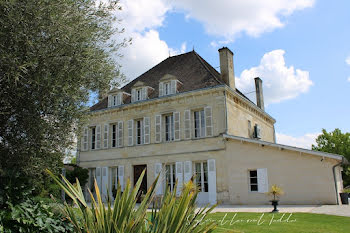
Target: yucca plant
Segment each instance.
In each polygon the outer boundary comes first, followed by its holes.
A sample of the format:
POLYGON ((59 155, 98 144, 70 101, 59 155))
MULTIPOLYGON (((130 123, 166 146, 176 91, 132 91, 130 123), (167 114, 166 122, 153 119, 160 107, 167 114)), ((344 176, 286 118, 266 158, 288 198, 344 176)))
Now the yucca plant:
POLYGON ((107 194, 107 199, 104 204, 96 180, 94 185, 96 199, 90 190, 88 190, 91 198, 91 206, 87 204, 78 179, 75 185, 71 184, 66 178, 62 176, 62 180, 57 177, 48 171, 50 175, 73 201, 72 205, 65 204, 63 211, 66 216, 73 224, 76 232, 87 233, 107 233, 130 232, 211 232, 217 225, 212 222, 205 225, 203 220, 212 210, 216 205, 210 208, 207 207, 196 210, 195 201, 198 195, 193 183, 191 181, 185 185, 180 196, 176 197, 176 190, 172 191, 166 188, 163 198, 158 206, 153 205, 151 213, 147 214, 147 209, 153 200, 156 186, 159 176, 155 180, 145 195, 138 208, 135 208, 136 202, 136 197, 140 187, 145 171, 143 171, 136 184, 132 190, 130 180, 128 180, 124 191, 122 193, 119 183, 113 205, 111 200, 107 194))

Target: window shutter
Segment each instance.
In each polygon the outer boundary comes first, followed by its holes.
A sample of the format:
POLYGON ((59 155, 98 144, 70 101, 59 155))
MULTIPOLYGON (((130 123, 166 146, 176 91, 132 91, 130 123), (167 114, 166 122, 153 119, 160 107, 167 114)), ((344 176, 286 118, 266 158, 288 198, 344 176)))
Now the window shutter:
POLYGON ((108 107, 111 107, 112 105, 112 95, 108 95, 108 107))
POLYGON ((119 121, 118 124, 118 132, 117 137, 118 135, 117 139, 118 137, 118 147, 122 147, 123 145, 123 121, 119 121))
POLYGON ((141 90, 142 100, 144 100, 148 99, 148 87, 143 87, 141 90))
POLYGON ((160 82, 159 85, 159 97, 163 96, 163 82, 160 82))
MULTIPOLYGON (((101 193, 102 188, 101 183, 102 178, 101 180, 102 176, 101 178, 101 167, 96 167, 96 182, 98 187, 101 193)), ((96 191, 95 192, 96 194, 96 191)))
POLYGON ((102 167, 102 181, 101 186, 102 190, 100 190, 102 195, 102 199, 105 200, 107 199, 107 188, 110 189, 110 187, 108 187, 108 169, 109 171, 108 167, 102 167))
POLYGON ((118 166, 118 175, 119 183, 121 187, 121 191, 124 191, 124 166, 120 165, 122 166, 118 166))
POLYGON ((175 166, 176 172, 176 178, 178 183, 176 184, 178 185, 177 188, 177 193, 175 193, 179 196, 181 194, 183 186, 183 163, 181 162, 176 162, 175 166))
POLYGON ((155 141, 156 143, 160 143, 162 139, 161 134, 161 115, 156 115, 155 118, 155 141))
POLYGON ((217 200, 216 183, 216 170, 215 159, 210 159, 207 161, 208 169, 208 183, 209 199, 209 203, 212 204, 216 204, 217 200))
POLYGON ((208 107, 205 107, 205 120, 206 132, 206 136, 213 136, 212 118, 212 109, 209 105, 208 107))
POLYGON ((258 188, 258 192, 263 193, 269 192, 268 191, 268 183, 267 168, 259 168, 261 169, 257 169, 258 188))
POLYGON ((144 128, 144 144, 149 144, 150 142, 150 117, 144 117, 144 126, 143 124, 144 128))
POLYGON ((170 82, 171 88, 171 94, 176 94, 177 92, 177 80, 171 80, 171 84, 170 82))
POLYGON ((121 93, 118 93, 116 96, 116 106, 120 105, 121 103, 121 93))
POLYGON ((192 176, 192 161, 185 161, 184 164, 184 183, 185 183, 189 182, 192 176))
POLYGON ((108 142, 109 128, 109 124, 105 124, 104 126, 104 130, 103 143, 103 148, 107 149, 108 147, 108 142))
POLYGON ((162 195, 163 193, 163 181, 161 171, 162 173, 162 164, 160 163, 155 163, 155 180, 158 175, 159 175, 159 177, 156 189, 156 195, 162 195))
POLYGON ((175 112, 173 113, 174 123, 174 140, 176 141, 180 140, 180 114, 179 112, 175 112))
POLYGON ((132 89, 131 94, 131 102, 135 102, 135 101, 136 97, 135 99, 136 95, 136 90, 134 89, 132 89))
POLYGON ((88 149, 88 127, 84 127, 83 132, 83 136, 81 141, 82 145, 81 150, 83 151, 87 151, 88 149))
POLYGON ((97 125, 96 128, 96 143, 95 141, 96 145, 96 149, 101 149, 101 125, 97 125))
POLYGON ((191 113, 190 115, 191 111, 189 110, 185 110, 184 115, 185 128, 184 131, 184 138, 187 139, 191 139, 191 113))
POLYGON ((128 123, 128 146, 132 146, 133 144, 133 126, 134 120, 129 120, 128 123))

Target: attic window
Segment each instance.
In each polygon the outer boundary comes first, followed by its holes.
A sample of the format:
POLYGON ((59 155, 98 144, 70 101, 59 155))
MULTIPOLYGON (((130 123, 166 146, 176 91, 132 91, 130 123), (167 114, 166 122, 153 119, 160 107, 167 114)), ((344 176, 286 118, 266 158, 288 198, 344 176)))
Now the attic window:
POLYGON ((144 100, 148 99, 148 87, 142 87, 138 88, 133 88, 132 91, 132 102, 135 102, 144 100))
POLYGON ((124 93, 115 93, 117 94, 112 94, 108 96, 108 107, 118 106, 122 104, 123 104, 122 95, 124 93))
POLYGON ((159 84, 159 96, 163 96, 175 94, 177 93, 178 85, 178 81, 176 80, 172 80, 168 81, 161 81, 159 84))

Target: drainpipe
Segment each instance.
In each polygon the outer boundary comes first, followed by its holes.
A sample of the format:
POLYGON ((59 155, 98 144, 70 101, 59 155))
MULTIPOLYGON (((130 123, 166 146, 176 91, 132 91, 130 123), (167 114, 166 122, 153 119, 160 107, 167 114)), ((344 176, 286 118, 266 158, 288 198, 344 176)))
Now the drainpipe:
POLYGON ((228 134, 228 126, 227 111, 227 106, 226 97, 227 99, 226 92, 226 88, 225 86, 224 95, 224 100, 225 114, 225 134, 228 134))
POLYGON ((337 180, 335 171, 336 167, 337 167, 343 164, 346 164, 344 157, 342 157, 342 161, 341 162, 337 164, 332 167, 334 182, 335 186, 336 196, 337 205, 339 205, 339 192, 337 184, 337 180))

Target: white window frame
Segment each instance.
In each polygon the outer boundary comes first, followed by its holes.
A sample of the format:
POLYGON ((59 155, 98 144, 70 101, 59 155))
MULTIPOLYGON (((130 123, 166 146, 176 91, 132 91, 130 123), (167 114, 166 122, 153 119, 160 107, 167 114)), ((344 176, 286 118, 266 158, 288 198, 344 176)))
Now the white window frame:
POLYGON ((249 187, 249 192, 258 192, 259 188, 258 181, 258 173, 257 169, 251 169, 249 170, 248 171, 249 187), (254 171, 256 172, 256 176, 251 176, 251 172, 254 171), (254 178, 256 179, 256 183, 252 183, 251 181, 252 177, 254 180, 254 178), (252 185, 254 185, 255 186, 256 184, 256 190, 252 190, 252 185))
POLYGON ((201 181, 200 188, 201 188, 199 192, 206 193, 210 192, 209 191, 209 181, 208 162, 206 161, 196 161, 192 164, 194 164, 194 172, 196 176, 195 181, 195 182, 198 188, 197 179, 198 179, 198 175, 199 173, 201 177, 201 181), (207 178, 206 182, 204 181, 205 176, 204 175, 204 167, 206 168, 206 172, 207 174, 206 178, 207 178), (200 173, 198 172, 197 171, 197 164, 200 164, 200 169, 201 169, 200 173), (205 191, 205 182, 207 185, 207 191, 205 191), (202 188, 203 186, 204 188, 204 189, 202 188))
POLYGON ((194 138, 201 138, 206 137, 206 126, 205 117, 205 113, 204 109, 199 110, 193 111, 194 127, 194 138), (199 119, 198 118, 199 126, 200 127, 196 127, 196 113, 198 113, 199 119))

